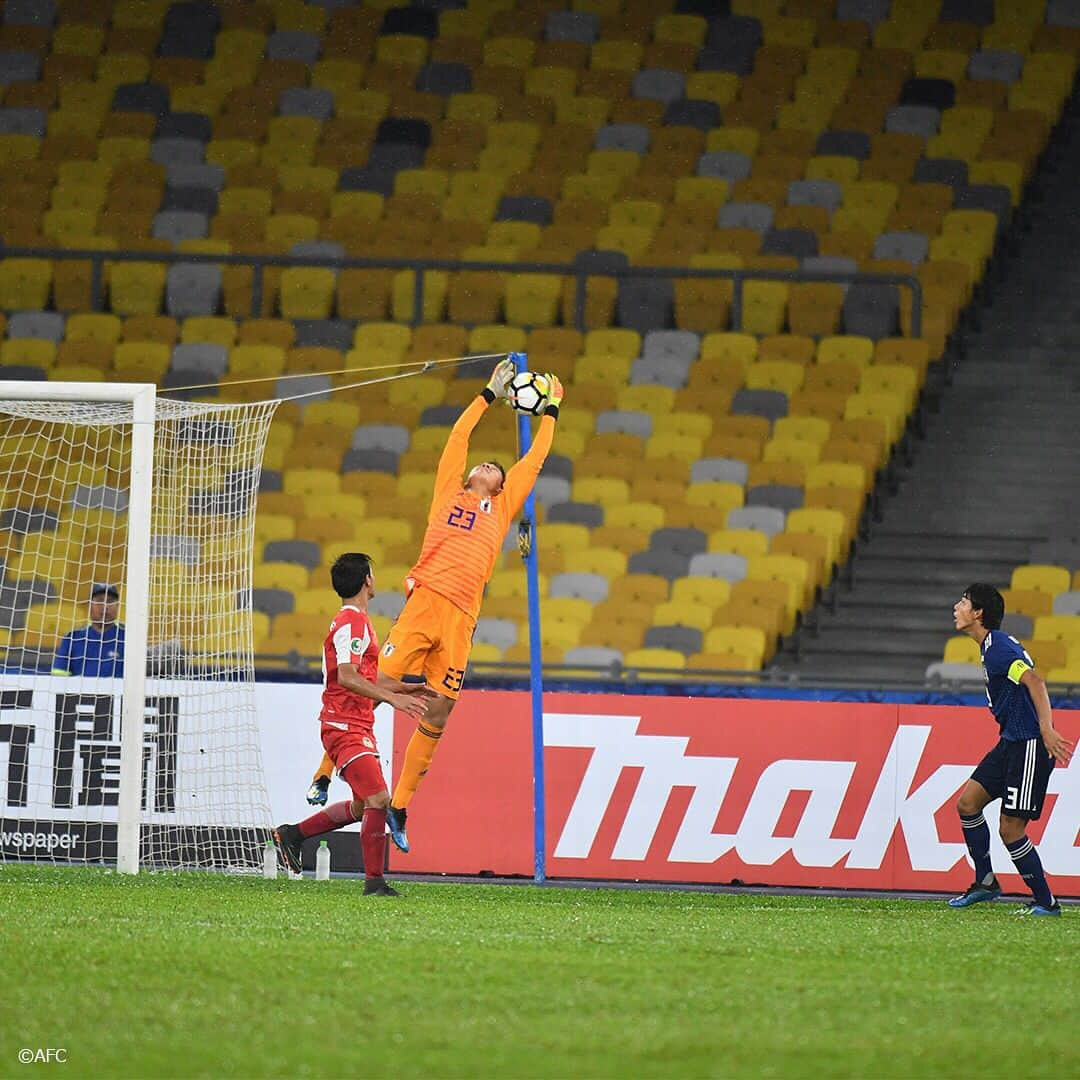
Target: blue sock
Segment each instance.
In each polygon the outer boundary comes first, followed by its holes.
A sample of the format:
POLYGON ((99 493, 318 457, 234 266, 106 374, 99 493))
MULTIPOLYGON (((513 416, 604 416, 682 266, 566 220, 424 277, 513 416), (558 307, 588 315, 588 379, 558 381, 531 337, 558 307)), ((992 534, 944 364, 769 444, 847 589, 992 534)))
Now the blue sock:
POLYGON ((990 855, 990 830, 981 812, 971 817, 960 815, 964 838, 975 868, 975 880, 981 884, 989 884, 994 878, 990 855))
POLYGON ((1055 902, 1048 885, 1039 856, 1034 845, 1026 835, 1014 842, 1006 845, 1017 871, 1031 890, 1036 901, 1043 907, 1051 907, 1055 902))

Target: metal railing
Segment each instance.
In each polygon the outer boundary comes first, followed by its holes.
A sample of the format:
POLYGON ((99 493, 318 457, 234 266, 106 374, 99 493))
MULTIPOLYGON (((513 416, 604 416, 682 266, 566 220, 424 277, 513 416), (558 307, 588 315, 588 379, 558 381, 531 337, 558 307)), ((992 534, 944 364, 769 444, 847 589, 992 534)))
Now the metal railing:
POLYGON ((793 270, 588 265, 590 260, 561 263, 519 261, 515 262, 377 257, 341 257, 325 255, 260 255, 58 249, 34 247, 0 247, 0 258, 25 258, 90 262, 90 308, 96 312, 105 308, 105 266, 110 263, 151 263, 249 267, 253 271, 249 317, 258 317, 262 312, 267 268, 313 268, 337 270, 414 270, 411 325, 424 323, 425 275, 430 272, 487 272, 507 274, 547 274, 576 279, 574 322, 579 332, 588 329, 586 322, 587 283, 590 278, 614 278, 619 281, 642 280, 700 279, 732 282, 731 329, 742 330, 745 282, 752 281, 793 283, 872 284, 911 289, 910 336, 917 338, 922 334, 923 293, 921 283, 914 274, 896 274, 826 271, 809 273, 793 270))

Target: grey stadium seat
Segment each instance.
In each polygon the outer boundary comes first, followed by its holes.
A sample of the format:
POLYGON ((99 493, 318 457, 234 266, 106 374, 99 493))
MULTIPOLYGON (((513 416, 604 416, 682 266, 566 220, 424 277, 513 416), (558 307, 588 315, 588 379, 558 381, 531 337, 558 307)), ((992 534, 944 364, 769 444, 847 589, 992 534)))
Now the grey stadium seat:
POLYGON ((293 539, 284 539, 267 542, 263 550, 263 560, 269 562, 287 562, 300 564, 310 569, 318 567, 322 561, 321 548, 319 544, 312 541, 293 539))
POLYGON ((1032 637, 1034 620, 1030 616, 1014 612, 1010 612, 1003 617, 1001 628, 1004 632, 1019 639, 1028 639, 1032 637))
POLYGON ((685 97, 685 75, 680 71, 655 68, 638 71, 633 77, 631 87, 631 97, 639 99, 656 100, 666 105, 685 97))
POLYGON ((217 213, 218 203, 218 195, 214 189, 205 187, 186 187, 170 185, 166 188, 160 211, 180 211, 200 213, 210 218, 217 213))
POLYGON ((864 22, 873 27, 888 19, 891 9, 891 0, 837 0, 835 17, 839 20, 864 22))
POLYGON ((265 49, 267 58, 299 61, 311 65, 319 58, 321 42, 318 34, 301 31, 278 31, 268 36, 265 49))
POLYGON ((567 500, 548 506, 547 521, 553 523, 560 522, 576 524, 582 524, 590 528, 598 527, 603 524, 604 513, 603 507, 595 503, 589 503, 567 500))
POLYGON ((343 473, 356 472, 379 472, 394 475, 398 474, 398 454, 390 450, 372 449, 349 449, 343 457, 341 469, 343 473))
POLYGON ((38 82, 41 70, 41 57, 36 53, 23 50, 5 49, 0 51, 0 85, 7 85, 18 82, 38 82))
POLYGON ((3 10, 3 22, 7 25, 28 25, 49 27, 54 24, 56 17, 56 5, 54 0, 6 0, 3 10))
POLYGON ((912 134, 927 138, 937 133, 940 121, 940 113, 938 109, 925 105, 898 105, 889 109, 886 118, 885 131, 892 133, 912 134))
POLYGON ((761 249, 762 255, 784 255, 799 258, 815 257, 818 253, 818 245, 817 234, 810 229, 800 228, 779 229, 771 228, 765 233, 761 249))
MULTIPOLYGON (((256 588, 251 591, 251 602, 249 606, 252 610, 262 612, 272 617, 277 615, 291 613, 294 609, 295 603, 294 594, 290 590, 275 588, 256 588)), ((243 609, 242 594, 238 599, 238 608, 243 609)))
MULTIPOLYGON (((831 255, 829 256, 815 256, 804 259, 801 263, 801 269, 806 276, 814 276, 830 274, 855 274, 858 270, 858 263, 854 258, 847 256, 831 255)), ((847 283, 840 283, 845 292, 849 286, 847 283)))
POLYGON ((975 80, 999 81, 1011 84, 1018 82, 1023 74, 1024 58, 1018 53, 1000 50, 983 50, 973 54, 968 66, 968 78, 975 80))
POLYGON ((40 339, 58 343, 63 340, 65 331, 65 315, 56 312, 40 311, 25 311, 15 313, 8 319, 7 336, 14 339, 40 339))
POLYGON ((680 364, 693 362, 697 357, 700 350, 700 335, 689 330, 655 330, 647 333, 643 339, 642 356, 649 359, 658 358, 670 359, 680 364))
POLYGON ((369 611, 373 614, 384 616, 395 620, 400 614, 406 600, 405 596, 399 592, 380 592, 369 601, 369 611))
POLYGON ((573 476, 573 461, 564 455, 558 454, 549 454, 542 468, 541 476, 554 477, 560 477, 570 480, 573 476))
POLYGON ((221 165, 202 162, 176 162, 166 166, 167 184, 172 187, 204 188, 218 192, 225 186, 225 171, 221 165))
POLYGON ((899 291, 896 286, 879 284, 855 283, 846 292, 843 308, 844 333, 864 336, 876 340, 892 336, 898 331, 900 310, 899 291))
POLYGON ((630 434, 646 439, 651 436, 653 420, 651 414, 630 410, 608 410, 597 414, 595 431, 599 433, 613 433, 630 434))
POLYGON ((645 632, 644 647, 670 649, 688 656, 701 651, 703 640, 703 632, 695 627, 672 625, 651 627, 645 632))
POLYGON ((114 92, 112 107, 113 111, 143 112, 158 116, 165 116, 169 111, 169 90, 159 83, 144 81, 145 82, 127 83, 117 86, 114 92))
POLYGON ((341 352, 348 352, 352 347, 354 332, 354 325, 348 321, 333 319, 296 319, 294 323, 296 330, 296 346, 323 346, 336 349, 341 352))
POLYGON ((650 549, 656 551, 672 552, 689 557, 703 552, 707 549, 708 539, 705 533, 698 529, 686 527, 663 527, 654 531, 650 539, 650 549))
POLYGON ((644 333, 658 326, 670 325, 672 319, 674 304, 674 284, 671 279, 649 278, 625 278, 619 281, 617 297, 617 325, 644 333))
POLYGON ((977 663, 945 662, 940 661, 929 664, 925 671, 925 677, 928 682, 984 683, 983 666, 977 663))
POLYGON ((1080 27, 1080 0, 1049 0, 1045 18, 1046 24, 1067 27, 1080 27))
POLYGON ((747 560, 744 556, 733 553, 706 553, 695 554, 691 559, 688 570, 689 576, 719 578, 733 583, 743 580, 747 573, 747 560))
POLYGON ((852 130, 829 130, 820 134, 815 147, 815 154, 851 157, 861 161, 869 158, 871 150, 870 136, 864 132, 852 130))
POLYGON ((415 84, 415 89, 422 92, 448 96, 452 94, 471 92, 473 85, 472 72, 466 64, 455 62, 428 62, 418 73, 415 84))
POLYGON ((200 113, 178 112, 170 111, 158 117, 154 134, 154 138, 184 138, 206 143, 212 138, 212 123, 209 117, 200 113))
POLYGON ((788 206, 812 206, 821 207, 831 212, 838 208, 843 200, 843 190, 838 182, 825 179, 794 180, 788 184, 787 198, 788 206))
MULTIPOLYGON (((337 242, 316 240, 314 241, 301 241, 293 244, 289 250, 291 256, 307 258, 316 258, 330 262, 337 262, 345 259, 346 253, 345 246, 337 242)), ((336 269, 329 265, 328 269, 336 269)))
POLYGON ((759 506, 776 507, 786 512, 803 507, 804 493, 802 488, 792 485, 770 484, 751 486, 746 492, 746 506, 759 506))
POLYGON ((563 666, 576 666, 613 668, 623 664, 623 655, 619 650, 601 646, 579 646, 567 651, 563 659, 563 666))
POLYGON ((42 109, 26 107, 5 107, 0 109, 0 134, 23 134, 43 137, 46 133, 46 113, 42 109))
POLYGON ((928 237, 920 233, 919 232, 888 232, 879 235, 874 243, 873 254, 874 259, 899 259, 910 263, 914 266, 919 266, 928 259, 930 242, 928 237))
POLYGON ((549 11, 545 27, 546 40, 577 42, 589 45, 596 41, 600 27, 599 17, 591 11, 549 11))
POLYGON ((435 405, 425 408, 421 414, 419 422, 419 426, 452 426, 460 416, 463 410, 463 406, 453 405, 435 405))
POLYGON ((641 357, 632 364, 629 382, 633 385, 656 385, 668 387, 672 389, 681 389, 686 383, 692 361, 677 361, 671 358, 655 357, 641 357))
MULTIPOLYGON (((1071 591, 1059 594, 1053 599, 1053 613, 1057 614, 1080 615, 1080 591, 1071 591)), ((1030 632, 1023 636, 1030 637, 1030 632)))
POLYGON ((595 604, 606 600, 609 592, 609 582, 603 575, 592 573, 577 573, 570 572, 557 575, 550 580, 549 597, 568 597, 585 599, 595 604))
POLYGON ((690 556, 664 551, 650 550, 632 555, 628 564, 628 573, 635 573, 654 574, 672 580, 686 575, 690 556))
POLYGON ((699 156, 696 171, 698 176, 721 178, 728 180, 732 185, 741 180, 749 177, 752 166, 751 158, 747 155, 736 151, 713 151, 699 156))
POLYGON ((748 476, 749 467, 746 462, 733 458, 714 457, 699 459, 693 463, 691 470, 691 483, 697 483, 714 481, 735 483, 744 485, 748 476))
POLYGON ((720 126, 722 117, 719 106, 712 101, 697 99, 683 99, 672 102, 666 107, 662 121, 665 126, 672 127, 679 126, 692 128, 705 132, 720 126))
POLYGON ((155 215, 152 234, 155 239, 165 240, 175 245, 185 240, 206 238, 209 231, 209 221, 205 214, 192 211, 162 211, 155 215))
POLYGON ((594 142, 595 149, 625 150, 640 154, 647 153, 651 140, 649 129, 644 124, 625 123, 621 124, 609 124, 602 127, 597 131, 594 142))
POLYGON ((533 488, 536 501, 546 506, 551 506, 569 501, 571 497, 571 485, 569 480, 563 477, 540 475, 533 488))
POLYGON ((274 385, 274 396, 285 399, 300 398, 301 406, 316 401, 329 400, 333 389, 330 376, 318 374, 312 374, 293 378, 279 378, 274 385))
POLYGON ((518 642, 518 634, 517 625, 513 620, 487 617, 482 617, 477 620, 473 641, 477 643, 489 644, 504 650, 511 647, 518 642))
POLYGON ((757 506, 744 506, 733 509, 728 515, 726 522, 726 529, 750 529, 763 532, 770 536, 776 535, 784 530, 786 515, 784 511, 775 507, 757 506))
POLYGON ((197 165, 203 163, 205 144, 197 139, 181 137, 164 137, 153 140, 150 153, 151 160, 166 167, 182 164, 197 165))
POLYGON ((171 369, 176 372, 211 372, 218 378, 225 374, 228 366, 228 351, 224 346, 207 342, 198 343, 182 343, 173 347, 171 359, 171 369))
POLYGON ((965 22, 980 26, 988 26, 994 22, 995 14, 994 0, 943 0, 938 17, 941 21, 954 22, 965 22))
POLYGON ((916 162, 912 181, 919 183, 943 183, 958 188, 966 184, 968 179, 968 168, 966 162, 958 159, 944 158, 923 158, 916 162))
POLYGON ((730 410, 732 415, 753 415, 762 416, 772 421, 787 415, 788 407, 787 396, 780 391, 761 389, 744 389, 737 391, 733 398, 730 410))
POLYGON ((553 217, 552 201, 540 196, 517 195, 519 196, 503 196, 500 200, 496 214, 496 220, 524 221, 544 225, 552 224, 553 217))
POLYGON ((408 429, 402 425, 368 424, 357 428, 353 435, 351 442, 352 449, 361 450, 389 450, 399 455, 408 449, 411 437, 408 429))
POLYGON ((222 292, 222 271, 220 266, 208 264, 177 263, 169 267, 167 274, 165 304, 167 313, 178 318, 201 315, 213 315, 218 311, 222 292))
POLYGON ((772 227, 774 212, 772 207, 765 203, 751 202, 731 202, 722 207, 718 212, 716 224, 721 228, 749 228, 764 234, 772 227))
POLYGON ((308 117, 320 120, 328 120, 334 113, 334 99, 331 91, 322 87, 290 87, 281 92, 278 105, 280 114, 284 116, 293 116, 308 117))

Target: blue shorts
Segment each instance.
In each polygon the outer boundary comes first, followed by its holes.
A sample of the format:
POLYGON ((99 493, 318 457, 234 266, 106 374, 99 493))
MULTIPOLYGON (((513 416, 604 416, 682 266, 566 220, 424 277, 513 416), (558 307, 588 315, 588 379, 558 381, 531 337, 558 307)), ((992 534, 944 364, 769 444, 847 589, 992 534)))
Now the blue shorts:
POLYGON ((980 784, 993 799, 1002 798, 1001 814, 1028 820, 1037 820, 1041 815, 1049 779, 1055 763, 1040 737, 1021 741, 1000 740, 978 765, 971 778, 980 784))

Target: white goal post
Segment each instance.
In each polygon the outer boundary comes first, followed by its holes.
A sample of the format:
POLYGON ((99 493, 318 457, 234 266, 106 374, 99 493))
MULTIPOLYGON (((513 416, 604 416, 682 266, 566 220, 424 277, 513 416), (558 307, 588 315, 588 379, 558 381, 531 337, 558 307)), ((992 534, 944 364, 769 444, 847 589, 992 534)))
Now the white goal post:
POLYGON ((122 873, 137 873, 141 864, 157 868, 257 869, 270 821, 254 711, 252 578, 255 506, 267 434, 277 403, 220 404, 161 399, 152 384, 0 381, 0 638, 4 694, 0 704, 0 784, 2 788, 0 862, 12 858, 112 864, 122 873), (87 616, 91 597, 115 597, 122 606, 120 619, 96 624, 87 616), (121 632, 123 637, 105 660, 102 644, 121 632))

